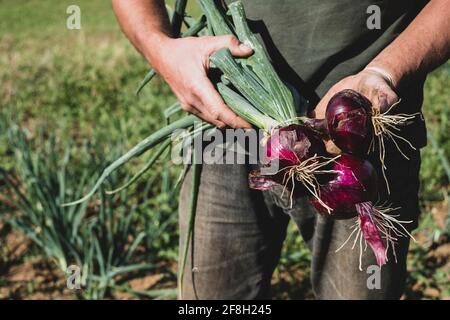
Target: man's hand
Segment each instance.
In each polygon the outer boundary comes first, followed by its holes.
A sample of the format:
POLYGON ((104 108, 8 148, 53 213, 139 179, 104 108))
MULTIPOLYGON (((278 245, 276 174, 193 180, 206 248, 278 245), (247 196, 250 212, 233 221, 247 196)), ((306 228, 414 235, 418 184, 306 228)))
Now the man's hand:
POLYGON ((327 105, 332 96, 342 90, 347 89, 352 89, 360 93, 369 99, 374 107, 379 108, 381 112, 385 111, 391 106, 398 101, 398 97, 394 90, 394 85, 391 77, 387 73, 380 70, 367 68, 355 75, 344 78, 332 87, 321 100, 315 109, 313 116, 316 118, 321 119, 325 118, 325 113, 327 105))
MULTIPOLYGON (((381 112, 388 110, 390 106, 391 106, 398 101, 398 97, 394 90, 393 78, 386 71, 374 67, 375 68, 368 68, 355 75, 344 78, 332 87, 329 90, 321 100, 313 112, 313 116, 316 118, 321 119, 325 118, 325 114, 328 102, 338 92, 345 89, 352 89, 362 94, 370 100, 373 107, 379 108, 381 112)), ((341 153, 341 150, 330 140, 325 141, 327 151, 331 154, 336 155, 341 153)))
POLYGON ((186 111, 194 114, 206 121, 222 128, 227 125, 233 128, 251 128, 251 125, 236 115, 228 108, 219 94, 207 76, 209 65, 209 57, 216 51, 225 47, 229 48, 233 55, 239 57, 243 57, 251 55, 253 51, 250 47, 240 43, 236 37, 231 36, 216 36, 192 37, 179 39, 167 38, 161 41, 157 50, 153 49, 150 59, 153 67, 165 80, 169 85, 181 104, 182 108, 186 111))
POLYGON ((239 57, 244 57, 252 54, 252 49, 240 43, 236 37, 232 36, 172 38, 164 0, 112 0, 114 10, 124 32, 133 44, 144 56, 152 66, 167 82, 185 110, 194 114, 206 121, 220 127, 229 126, 235 128, 251 128, 250 124, 240 118, 227 107, 207 76, 210 55, 217 50, 225 47, 229 48, 232 54, 239 57))

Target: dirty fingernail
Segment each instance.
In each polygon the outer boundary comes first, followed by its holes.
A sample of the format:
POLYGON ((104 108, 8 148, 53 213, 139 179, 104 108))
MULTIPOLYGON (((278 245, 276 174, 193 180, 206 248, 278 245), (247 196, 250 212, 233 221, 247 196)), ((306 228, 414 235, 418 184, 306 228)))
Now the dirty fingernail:
POLYGON ((243 51, 248 51, 252 50, 252 48, 246 44, 245 43, 242 43, 239 45, 239 49, 243 51))

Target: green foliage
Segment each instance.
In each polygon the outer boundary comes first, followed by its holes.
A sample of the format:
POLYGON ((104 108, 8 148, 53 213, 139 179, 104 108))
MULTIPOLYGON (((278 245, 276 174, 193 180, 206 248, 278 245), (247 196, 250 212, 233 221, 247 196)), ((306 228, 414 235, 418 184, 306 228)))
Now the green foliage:
POLYGON ((450 141, 449 137, 450 127, 450 97, 449 90, 450 68, 450 61, 447 64, 441 67, 428 77, 425 87, 425 93, 423 109, 425 117, 427 121, 427 126, 430 136, 428 146, 422 150, 422 163, 421 172, 422 188, 425 193, 436 193, 444 186, 448 186, 450 181, 450 177, 445 171, 442 158, 450 160, 450 141))
MULTIPOLYGON (((85 203, 77 206, 62 207, 61 204, 73 198, 79 197, 85 190, 85 186, 93 183, 98 176, 86 169, 80 174, 69 166, 71 158, 68 148, 61 158, 52 138, 45 144, 44 152, 36 153, 31 151, 23 132, 13 125, 10 131, 10 144, 15 154, 18 182, 5 171, 1 172, 12 193, 11 201, 16 204, 19 210, 8 222, 23 233, 35 243, 44 255, 53 259, 62 271, 66 272, 69 265, 76 265, 82 269, 82 290, 79 297, 90 299, 101 299, 110 293, 111 288, 121 285, 117 280, 118 276, 144 270, 153 270, 155 259, 159 257, 158 250, 168 242, 172 247, 177 238, 173 229, 167 234, 169 222, 173 222, 173 207, 167 199, 162 199, 159 212, 149 210, 149 202, 130 199, 125 192, 115 197, 108 197, 102 192, 99 200, 89 206, 85 203), (135 254, 138 249, 147 253, 139 256, 135 254), (153 228, 154 224, 159 226, 158 231, 153 228)), ((109 178, 107 185, 115 185, 120 179, 116 174, 109 178)), ((123 150, 119 147, 107 156, 114 158, 123 150)), ((111 161, 100 156, 99 164, 111 161)))

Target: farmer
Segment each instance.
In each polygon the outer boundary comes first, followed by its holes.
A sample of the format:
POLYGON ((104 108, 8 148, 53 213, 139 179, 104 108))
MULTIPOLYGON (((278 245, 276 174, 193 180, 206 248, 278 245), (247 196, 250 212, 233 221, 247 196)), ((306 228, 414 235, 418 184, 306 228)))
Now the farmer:
MULTIPOLYGON (((448 59, 450 54, 450 6, 447 0, 380 0, 375 7, 372 0, 243 0, 251 28, 261 37, 281 77, 308 98, 313 106, 312 116, 323 119, 327 103, 333 94, 343 89, 354 89, 369 98, 373 105, 385 111, 401 98, 401 102, 391 111, 401 113, 415 113, 420 111, 423 98, 423 85, 427 74, 448 59)), ((353 220, 330 220, 317 215, 304 199, 296 199, 293 208, 278 190, 260 192, 248 189, 248 165, 218 165, 203 165, 192 248, 185 274, 182 299, 243 299, 270 298, 271 276, 278 262, 289 218, 295 222, 312 253, 311 281, 314 293, 318 299, 399 299, 403 291, 406 277, 406 258, 409 242, 406 238, 399 238, 395 258, 390 250, 388 263, 380 271, 370 266, 376 265, 374 254, 368 249, 363 254, 363 271, 359 271, 359 254, 348 245, 336 253, 336 249, 347 239, 353 220)), ((113 0, 113 7, 124 31, 134 45, 169 85, 184 109, 219 127, 250 128, 249 124, 234 114, 225 104, 207 77, 208 57, 219 48, 228 47, 234 56, 245 57, 252 54, 252 49, 241 43, 233 36, 199 37, 176 39, 171 36, 164 0, 113 0)), ((379 179, 380 203, 390 203, 392 207, 399 207, 400 220, 413 220, 407 226, 410 231, 416 227, 419 214, 418 198, 420 157, 419 149, 427 144, 424 121, 419 117, 401 132, 417 149, 408 151, 408 161, 388 142, 386 165, 391 191, 388 195, 383 179, 379 179)), ((185 231, 190 195, 189 172, 180 196, 180 220, 181 240, 185 231)), ((380 161, 374 155, 370 160, 380 170, 380 161)))

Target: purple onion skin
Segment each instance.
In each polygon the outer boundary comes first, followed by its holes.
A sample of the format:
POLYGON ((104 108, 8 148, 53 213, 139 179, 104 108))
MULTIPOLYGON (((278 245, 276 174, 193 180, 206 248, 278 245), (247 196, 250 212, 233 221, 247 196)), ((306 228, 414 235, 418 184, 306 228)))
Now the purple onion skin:
POLYGON ((371 102, 365 97, 359 93, 350 89, 346 89, 335 94, 330 100, 327 106, 326 113, 326 117, 329 135, 335 144, 344 152, 361 156, 367 154, 373 135, 373 128, 371 120, 372 110, 371 102))
MULTIPOLYGON (((309 127, 302 125, 290 125, 276 130, 268 139, 266 145, 266 158, 271 161, 279 160, 279 169, 278 173, 271 175, 261 175, 259 171, 255 171, 249 174, 249 184, 250 188, 260 190, 266 190, 271 188, 276 185, 286 185, 287 190, 292 190, 292 181, 285 181, 285 175, 287 168, 298 165, 303 161, 315 155, 322 156, 326 155, 325 145, 319 134, 309 127)), ((301 183, 296 183, 294 190, 295 196, 301 196, 307 194, 307 191, 301 183)))
POLYGON ((316 154, 321 156, 326 154, 325 144, 317 133, 310 128, 304 125, 291 125, 278 129, 268 140, 266 146, 266 157, 270 160, 280 159, 282 165, 287 166, 298 165, 304 160, 310 158, 316 154))
POLYGON ((321 185, 320 192, 320 198, 326 205, 334 210, 330 213, 322 206, 316 198, 312 197, 311 202, 318 212, 329 217, 337 219, 347 219, 357 215, 355 205, 364 202, 373 201, 377 194, 377 177, 376 172, 372 165, 366 160, 361 159, 353 155, 347 154, 343 154, 340 158, 336 160, 331 167, 331 170, 337 171, 333 178, 326 183, 321 185))
POLYGON ((316 135, 321 137, 323 139, 329 139, 328 126, 326 120, 326 119, 307 118, 304 123, 307 127, 311 129, 316 135))
POLYGON ((363 203, 356 206, 360 221, 360 227, 363 234, 365 240, 370 246, 375 255, 377 262, 379 266, 385 265, 387 261, 386 252, 386 248, 383 242, 378 228, 375 224, 371 215, 374 209, 371 203, 363 203))

